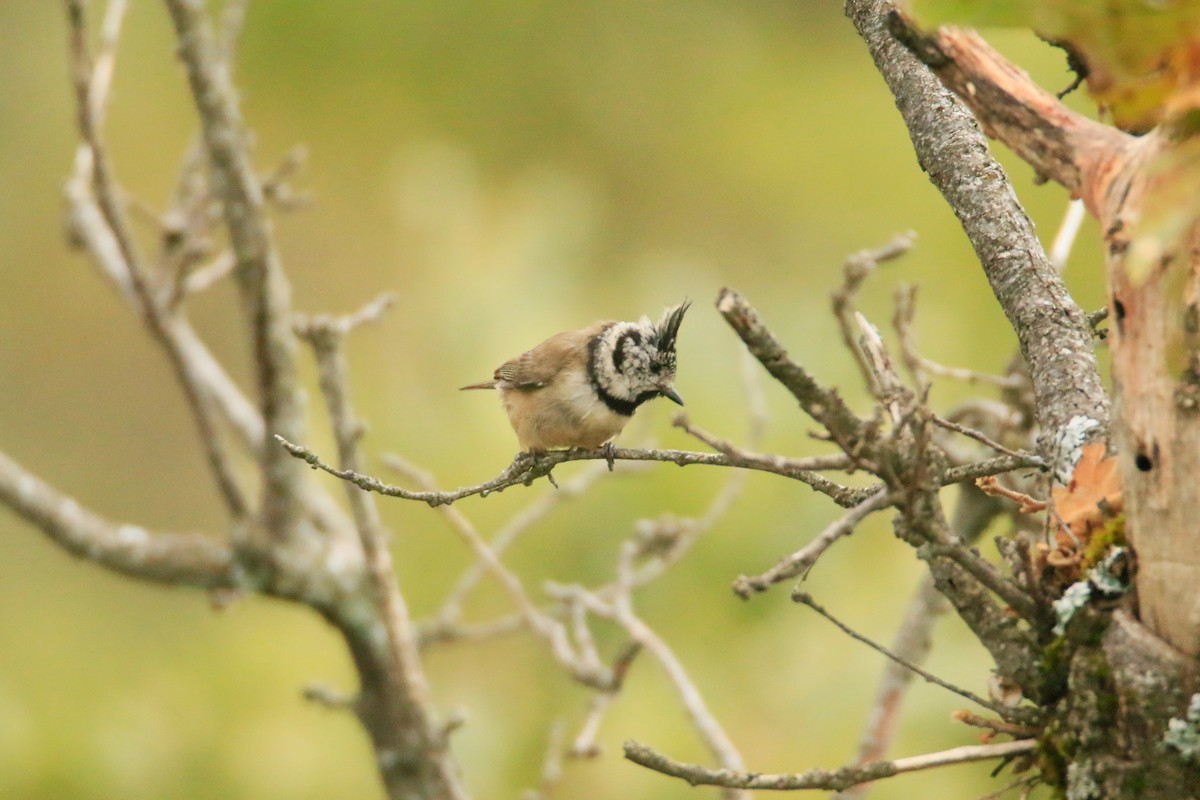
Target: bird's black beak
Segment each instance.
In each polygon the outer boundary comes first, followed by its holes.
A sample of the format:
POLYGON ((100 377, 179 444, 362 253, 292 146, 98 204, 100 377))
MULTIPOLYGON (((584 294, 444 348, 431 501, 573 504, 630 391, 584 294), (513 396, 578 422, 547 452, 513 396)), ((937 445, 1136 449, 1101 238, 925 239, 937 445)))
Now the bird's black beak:
POLYGON ((680 395, 670 386, 659 389, 661 395, 668 398, 683 407, 684 402, 680 395))

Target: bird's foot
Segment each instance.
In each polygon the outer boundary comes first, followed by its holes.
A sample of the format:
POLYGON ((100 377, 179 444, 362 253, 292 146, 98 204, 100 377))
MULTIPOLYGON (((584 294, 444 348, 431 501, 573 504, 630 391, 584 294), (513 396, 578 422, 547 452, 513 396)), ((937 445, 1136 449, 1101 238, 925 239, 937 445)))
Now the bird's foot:
POLYGON ((616 448, 613 442, 611 440, 604 443, 601 448, 610 472, 614 471, 616 452, 616 448))
POLYGON ((508 469, 523 485, 528 486, 536 479, 543 476, 547 477, 550 482, 557 490, 558 486, 551 472, 554 465, 553 461, 545 462, 546 451, 531 450, 519 452, 508 469))

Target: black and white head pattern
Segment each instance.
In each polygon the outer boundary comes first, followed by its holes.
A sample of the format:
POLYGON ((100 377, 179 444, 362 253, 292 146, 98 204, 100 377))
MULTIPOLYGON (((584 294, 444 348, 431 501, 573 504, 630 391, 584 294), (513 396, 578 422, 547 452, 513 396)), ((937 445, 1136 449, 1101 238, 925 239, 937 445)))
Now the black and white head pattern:
POLYGON ((665 396, 682 405, 682 401, 673 388, 676 371, 676 341, 681 321, 690 304, 686 302, 667 310, 656 325, 645 316, 636 322, 617 322, 605 329, 591 344, 589 371, 593 383, 602 401, 614 412, 630 416, 640 404, 659 396, 665 396))

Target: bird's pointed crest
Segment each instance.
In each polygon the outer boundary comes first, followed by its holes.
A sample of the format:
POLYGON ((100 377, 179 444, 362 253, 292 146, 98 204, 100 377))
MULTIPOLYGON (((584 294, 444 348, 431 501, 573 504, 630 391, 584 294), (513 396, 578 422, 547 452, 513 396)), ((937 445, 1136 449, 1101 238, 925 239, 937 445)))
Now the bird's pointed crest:
POLYGON ((674 352, 678 333, 684 315, 690 306, 690 301, 685 301, 680 305, 667 309, 658 325, 654 327, 655 335, 655 343, 660 351, 674 352))

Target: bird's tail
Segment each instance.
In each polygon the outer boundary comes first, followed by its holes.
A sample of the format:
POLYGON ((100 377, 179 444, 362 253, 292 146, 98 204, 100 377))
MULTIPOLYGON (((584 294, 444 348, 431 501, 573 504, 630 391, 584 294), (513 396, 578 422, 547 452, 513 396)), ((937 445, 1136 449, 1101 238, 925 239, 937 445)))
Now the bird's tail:
POLYGON ((495 389, 495 380, 484 382, 460 387, 460 390, 488 390, 495 389))

